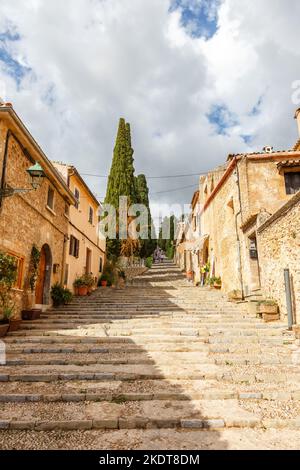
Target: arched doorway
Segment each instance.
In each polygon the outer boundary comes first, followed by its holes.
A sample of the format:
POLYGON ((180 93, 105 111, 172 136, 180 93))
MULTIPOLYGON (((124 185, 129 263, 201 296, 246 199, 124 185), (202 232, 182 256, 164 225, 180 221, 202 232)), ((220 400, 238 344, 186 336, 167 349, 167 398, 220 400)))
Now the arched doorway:
POLYGON ((48 244, 46 244, 42 247, 39 268, 36 286, 36 304, 41 305, 46 305, 50 304, 50 287, 51 283, 52 263, 52 255, 51 250, 48 244))

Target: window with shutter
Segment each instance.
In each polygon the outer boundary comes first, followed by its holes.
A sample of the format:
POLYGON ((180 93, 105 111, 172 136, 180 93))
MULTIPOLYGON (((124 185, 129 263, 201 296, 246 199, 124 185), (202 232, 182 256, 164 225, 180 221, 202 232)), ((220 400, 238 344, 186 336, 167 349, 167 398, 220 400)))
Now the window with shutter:
POLYGON ((284 174, 285 179, 286 193, 289 195, 296 194, 300 189, 300 172, 288 172, 284 174))
POLYGON ((54 190, 53 188, 49 186, 48 190, 47 201, 47 206, 51 209, 53 210, 54 208, 54 190))
POLYGON ((94 211, 93 210, 91 206, 89 209, 89 223, 92 224, 93 224, 94 211))
POLYGON ((80 243, 78 239, 76 239, 75 248, 75 257, 78 258, 79 258, 79 249, 80 243))
POLYGON ((80 199, 80 194, 78 189, 76 187, 74 193, 76 201, 75 204, 76 209, 79 209, 80 199))
POLYGON ((72 256, 78 258, 79 256, 79 248, 80 244, 79 240, 75 238, 75 237, 71 235, 70 240, 70 248, 69 252, 70 256, 72 256))

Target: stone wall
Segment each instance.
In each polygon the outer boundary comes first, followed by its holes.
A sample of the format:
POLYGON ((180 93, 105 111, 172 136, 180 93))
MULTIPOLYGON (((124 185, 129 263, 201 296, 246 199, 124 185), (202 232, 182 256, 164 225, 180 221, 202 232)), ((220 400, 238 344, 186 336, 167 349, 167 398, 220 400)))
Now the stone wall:
MULTIPOLYGON (((45 177, 42 187, 36 191, 31 191, 24 194, 17 194, 8 198, 4 198, 0 214, 0 250, 20 257, 23 261, 20 288, 14 290, 16 306, 19 313, 22 308, 26 308, 26 294, 29 289, 28 274, 32 246, 36 245, 39 250, 45 245, 49 245, 52 256, 52 266, 47 267, 51 270, 51 284, 61 280, 64 252, 64 238, 68 231, 68 221, 65 216, 65 198, 60 194, 58 181, 56 186, 45 177), (52 211, 47 208, 47 202, 48 188, 51 183, 54 190, 54 207, 52 211), (58 265, 54 274, 53 265, 58 265)), ((6 182, 13 188, 29 188, 30 184, 26 170, 33 164, 25 155, 17 141, 12 136, 9 142, 7 163, 6 182)), ((7 129, 4 122, 0 122, 0 170, 2 174, 3 159, 7 129)))
POLYGON ((289 267, 291 275, 293 287, 293 297, 294 309, 297 323, 300 324, 300 191, 291 200, 280 209, 262 225, 258 229, 258 239, 262 286, 265 297, 276 300, 279 304, 282 315, 287 315, 284 279, 284 269, 289 267))

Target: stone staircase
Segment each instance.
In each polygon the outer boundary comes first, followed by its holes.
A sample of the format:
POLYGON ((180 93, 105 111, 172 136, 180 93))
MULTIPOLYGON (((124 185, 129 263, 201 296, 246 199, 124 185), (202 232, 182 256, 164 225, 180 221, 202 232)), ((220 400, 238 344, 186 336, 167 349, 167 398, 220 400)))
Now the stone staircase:
MULTIPOLYGON (((169 437, 181 431, 183 441, 192 432, 213 433, 216 447, 226 430, 239 434, 242 430, 260 432, 272 429, 289 430, 299 439, 300 425, 300 349, 285 324, 278 322, 267 324, 246 313, 244 304, 235 304, 227 302, 220 291, 192 287, 173 264, 166 262, 153 268, 135 280, 124 290, 100 289, 88 298, 77 298, 68 306, 45 313, 39 321, 23 323, 22 330, 12 333, 6 338, 7 362, 0 370, 0 449, 3 441, 18 445, 19 433, 27 431, 24 447, 30 448, 39 431, 58 433, 63 431, 84 433, 101 432, 103 442, 108 442, 112 431, 119 446, 124 431, 147 432, 139 430, 170 430, 169 437)), ((134 447, 128 434, 123 445, 134 447)))

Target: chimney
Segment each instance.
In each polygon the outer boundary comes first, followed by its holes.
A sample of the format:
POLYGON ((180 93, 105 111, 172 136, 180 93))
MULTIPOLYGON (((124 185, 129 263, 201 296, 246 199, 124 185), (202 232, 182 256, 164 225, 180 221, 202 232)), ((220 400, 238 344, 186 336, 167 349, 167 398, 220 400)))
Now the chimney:
POLYGON ((300 108, 298 108, 295 113, 295 119, 297 120, 298 128, 299 138, 300 136, 300 108))
POLYGON ((266 146, 263 148, 263 152, 268 153, 272 153, 274 149, 272 146, 266 146))

